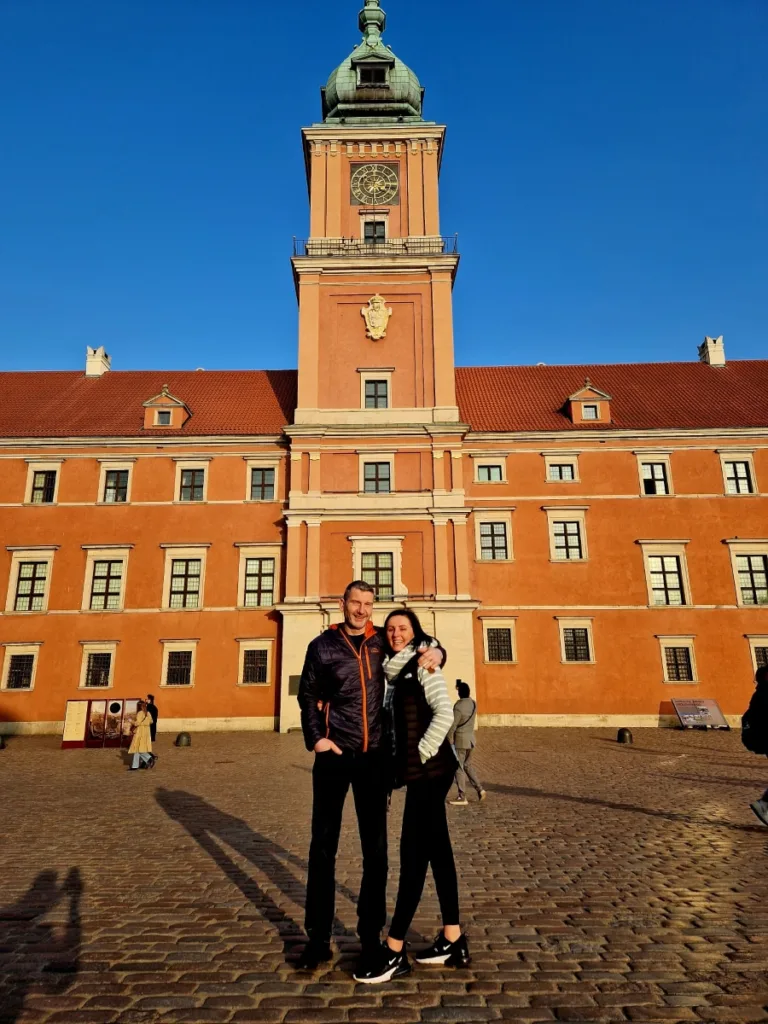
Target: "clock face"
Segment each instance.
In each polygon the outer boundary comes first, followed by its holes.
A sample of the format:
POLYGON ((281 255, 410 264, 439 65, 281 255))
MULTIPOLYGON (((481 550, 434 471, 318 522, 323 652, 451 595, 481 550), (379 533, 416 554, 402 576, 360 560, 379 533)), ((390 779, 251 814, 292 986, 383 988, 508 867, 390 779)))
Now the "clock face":
POLYGON ((359 165, 353 169, 351 180, 351 191, 353 199, 358 205, 379 205, 390 204, 397 200, 399 189, 398 165, 373 163, 359 165))

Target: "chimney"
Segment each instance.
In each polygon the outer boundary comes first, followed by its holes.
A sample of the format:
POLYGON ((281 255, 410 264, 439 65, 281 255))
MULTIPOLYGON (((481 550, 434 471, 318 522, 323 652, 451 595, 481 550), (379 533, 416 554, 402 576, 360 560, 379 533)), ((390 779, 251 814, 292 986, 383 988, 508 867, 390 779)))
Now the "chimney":
POLYGON ((726 365, 725 353, 723 342, 723 335, 716 338, 706 336, 703 343, 698 348, 699 360, 711 366, 721 367, 726 365))
POLYGON ((104 345, 97 348, 87 347, 86 351, 87 355, 85 373, 85 377, 99 377, 111 369, 111 358, 105 351, 104 345))

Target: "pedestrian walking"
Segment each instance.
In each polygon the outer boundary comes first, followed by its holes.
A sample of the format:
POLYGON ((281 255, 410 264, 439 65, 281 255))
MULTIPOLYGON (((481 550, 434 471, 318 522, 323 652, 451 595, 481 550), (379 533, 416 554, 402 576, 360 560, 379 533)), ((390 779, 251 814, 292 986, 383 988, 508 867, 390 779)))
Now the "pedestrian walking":
POLYGON ((467 806, 466 789, 467 779, 477 793, 480 801, 484 801, 487 795, 475 771, 472 761, 472 756, 476 745, 475 728, 477 713, 477 703, 472 699, 469 685, 459 679, 456 684, 459 700, 454 704, 453 713, 454 719, 448 738, 455 748, 458 764, 455 777, 458 793, 457 798, 450 801, 453 806, 467 806))
POLYGON ((154 745, 156 740, 157 728, 157 723, 159 715, 158 709, 154 701, 154 695, 148 693, 146 700, 147 705, 146 709, 151 717, 151 723, 150 727, 151 739, 154 745))
MULTIPOLYGON (((758 668, 755 677, 756 688, 747 711, 742 719, 742 742, 752 752, 768 756, 768 664, 758 668)), ((749 805, 762 824, 768 825, 768 789, 762 797, 749 805)))
POLYGON ((404 942, 422 896, 428 869, 431 865, 444 925, 431 947, 414 957, 417 963, 465 967, 471 962, 467 942, 459 922, 459 901, 457 875, 448 826, 445 801, 456 771, 456 756, 447 738, 454 719, 445 680, 439 670, 431 673, 418 667, 418 651, 425 638, 418 618, 410 609, 391 612, 385 621, 386 639, 384 670, 387 678, 385 709, 390 718, 393 746, 395 786, 407 786, 400 847, 400 877, 396 905, 388 936, 376 961, 354 975, 355 980, 367 984, 380 984, 410 974, 411 968, 404 942))
POLYGON ((133 756, 130 771, 138 770, 142 764, 149 768, 154 767, 155 759, 152 754, 151 725, 151 716, 147 709, 146 702, 139 700, 137 704, 137 710, 132 738, 128 753, 133 756))
MULTIPOLYGON (((309 940, 299 961, 299 968, 312 969, 332 958, 330 942, 335 909, 335 866, 345 798, 352 787, 363 856, 363 874, 358 903, 358 929, 362 950, 359 971, 381 956, 381 932, 386 920, 387 846, 387 817, 391 761, 384 738, 383 724, 384 674, 384 632, 371 624, 375 591, 367 582, 355 581, 348 586, 340 603, 344 622, 333 625, 309 644, 299 688, 302 726, 307 749, 316 753, 313 769, 313 803, 306 904, 306 929, 309 940)), ((419 663, 426 670, 440 668, 445 652, 436 646, 421 653, 419 663)))

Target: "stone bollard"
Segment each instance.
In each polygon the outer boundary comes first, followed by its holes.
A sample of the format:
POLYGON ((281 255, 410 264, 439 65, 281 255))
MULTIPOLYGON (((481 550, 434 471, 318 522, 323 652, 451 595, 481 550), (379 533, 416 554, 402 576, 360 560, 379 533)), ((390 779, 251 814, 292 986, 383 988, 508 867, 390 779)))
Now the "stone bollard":
POLYGON ((620 744, 633 744, 633 735, 629 728, 622 728, 618 730, 617 737, 617 742, 620 744))
POLYGON ((187 747, 191 746, 191 735, 187 732, 182 732, 177 735, 175 742, 176 747, 187 747))

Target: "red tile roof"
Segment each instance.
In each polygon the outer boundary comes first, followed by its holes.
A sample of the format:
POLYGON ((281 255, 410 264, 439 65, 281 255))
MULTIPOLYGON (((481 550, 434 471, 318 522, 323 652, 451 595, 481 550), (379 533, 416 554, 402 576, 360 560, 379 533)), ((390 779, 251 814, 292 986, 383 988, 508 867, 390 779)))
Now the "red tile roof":
MULTIPOLYGON (((721 369, 698 363, 674 363, 554 366, 457 367, 457 392, 461 418, 476 431, 522 431, 605 430, 608 426, 629 429, 768 427, 768 361, 733 361, 721 369), (588 376, 594 387, 611 394, 611 424, 573 424, 563 411, 567 397, 580 389, 588 376)), ((296 397, 297 375, 295 370, 275 371, 111 371, 98 378, 87 378, 80 372, 0 372, 0 437, 49 437, 190 436, 279 434, 293 419, 296 397), (181 430, 143 430, 143 402, 160 392, 164 384, 190 407, 192 415, 181 430)))

